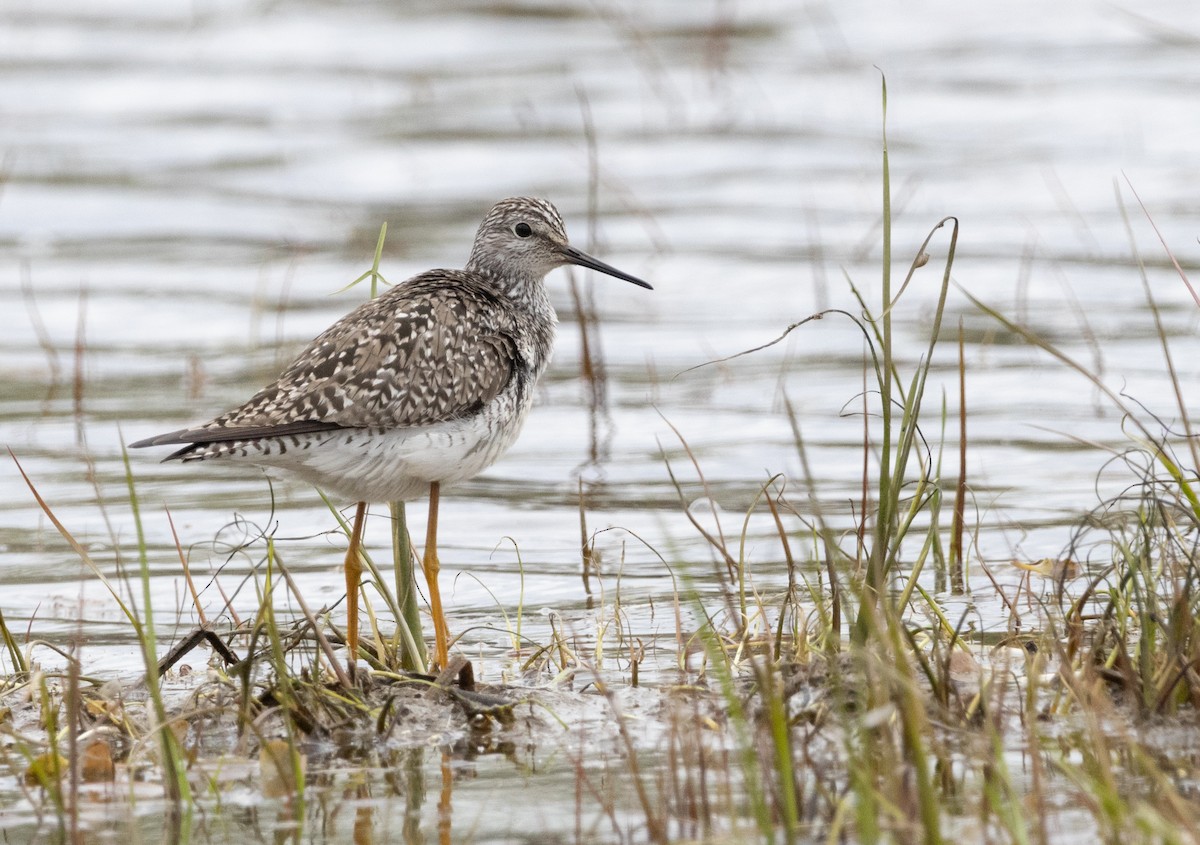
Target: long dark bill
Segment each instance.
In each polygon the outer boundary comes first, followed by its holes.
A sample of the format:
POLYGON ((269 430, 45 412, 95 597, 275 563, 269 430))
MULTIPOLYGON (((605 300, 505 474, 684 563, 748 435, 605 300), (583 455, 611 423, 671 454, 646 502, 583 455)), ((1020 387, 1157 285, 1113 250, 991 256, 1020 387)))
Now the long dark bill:
POLYGON ((624 280, 649 290, 654 290, 650 284, 638 278, 623 272, 597 259, 570 245, 565 245, 560 249, 563 255, 569 263, 597 271, 616 278, 624 280))

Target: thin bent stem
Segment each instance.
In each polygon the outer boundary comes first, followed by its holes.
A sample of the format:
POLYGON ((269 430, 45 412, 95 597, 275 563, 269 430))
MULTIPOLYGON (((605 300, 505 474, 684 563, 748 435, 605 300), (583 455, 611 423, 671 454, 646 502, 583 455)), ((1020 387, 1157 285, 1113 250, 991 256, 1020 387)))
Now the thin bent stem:
POLYGON ((427 649, 423 638, 417 595, 413 553, 407 527, 405 502, 400 501, 389 503, 392 519, 392 539, 397 600, 400 612, 400 623, 397 631, 399 660, 401 668, 408 671, 421 671, 427 665, 427 649))

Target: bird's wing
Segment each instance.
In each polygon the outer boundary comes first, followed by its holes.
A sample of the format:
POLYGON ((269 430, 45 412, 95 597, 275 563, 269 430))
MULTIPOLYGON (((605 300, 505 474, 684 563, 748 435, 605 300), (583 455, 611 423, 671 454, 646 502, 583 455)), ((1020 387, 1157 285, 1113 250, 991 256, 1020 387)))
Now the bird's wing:
POLYGON ((151 438, 133 446, 215 442, 360 427, 404 428, 429 425, 468 416, 493 400, 513 378, 518 353, 497 294, 456 271, 434 271, 416 277, 356 309, 317 337, 274 382, 234 409, 201 426, 151 438))

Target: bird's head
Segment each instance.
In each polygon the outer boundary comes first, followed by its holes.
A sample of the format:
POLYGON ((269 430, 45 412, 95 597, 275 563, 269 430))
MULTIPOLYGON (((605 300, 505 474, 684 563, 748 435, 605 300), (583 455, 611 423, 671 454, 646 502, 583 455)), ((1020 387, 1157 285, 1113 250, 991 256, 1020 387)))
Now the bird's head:
POLYGON ((502 283, 510 280, 518 286, 531 279, 540 280, 553 269, 568 264, 589 268, 649 289, 651 285, 635 277, 624 273, 570 245, 561 216, 552 204, 543 199, 521 197, 502 200, 492 207, 478 229, 466 269, 484 273, 502 283))

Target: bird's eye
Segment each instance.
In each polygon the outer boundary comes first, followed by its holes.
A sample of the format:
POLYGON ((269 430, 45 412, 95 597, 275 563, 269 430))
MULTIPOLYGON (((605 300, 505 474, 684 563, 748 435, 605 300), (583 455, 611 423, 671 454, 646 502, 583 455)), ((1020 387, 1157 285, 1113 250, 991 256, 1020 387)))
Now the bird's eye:
POLYGON ((518 237, 525 238, 529 237, 532 233, 531 227, 525 221, 520 223, 516 224, 513 231, 518 237))

